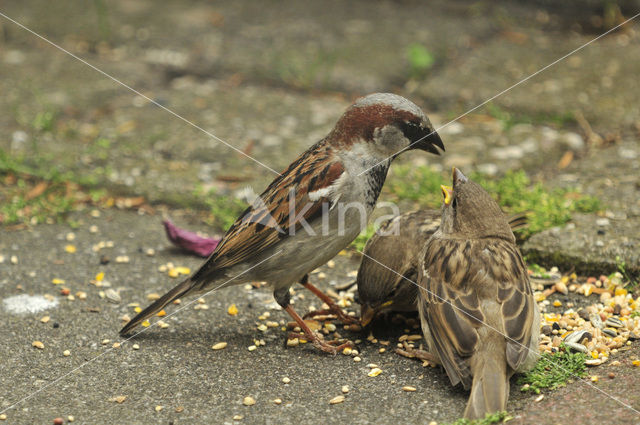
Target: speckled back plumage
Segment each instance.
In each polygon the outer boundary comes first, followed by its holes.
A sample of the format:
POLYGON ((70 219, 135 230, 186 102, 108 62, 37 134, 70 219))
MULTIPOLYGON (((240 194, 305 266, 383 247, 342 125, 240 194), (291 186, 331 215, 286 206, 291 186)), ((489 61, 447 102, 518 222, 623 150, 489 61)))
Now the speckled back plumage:
MULTIPOLYGON (((391 161, 400 151, 411 148, 439 153, 438 148, 443 149, 443 144, 423 112, 410 101, 394 94, 373 94, 360 99, 343 114, 327 137, 312 146, 291 164, 232 225, 208 259, 196 272, 133 318, 120 332, 125 334, 173 300, 192 292, 199 292, 243 283, 249 281, 265 281, 273 286, 275 299, 284 309, 289 307, 289 288, 311 271, 326 262, 351 242, 365 225, 382 187, 391 161), (362 205, 365 217, 359 217, 357 212, 347 211, 342 220, 339 208, 333 208, 340 203, 362 205), (417 143, 411 138, 420 135, 417 143), (325 217, 328 224, 325 230, 325 217)), ((316 337, 314 342, 322 346, 316 337)))
POLYGON ((509 386, 509 377, 515 372, 531 368, 537 359, 539 331, 539 312, 533 296, 526 268, 506 219, 498 206, 486 191, 456 170, 451 201, 443 207, 442 223, 425 247, 419 272, 420 295, 419 308, 424 333, 432 353, 438 356, 452 384, 460 383, 467 389, 472 389, 465 413, 466 418, 479 418, 490 412, 505 410, 509 386))

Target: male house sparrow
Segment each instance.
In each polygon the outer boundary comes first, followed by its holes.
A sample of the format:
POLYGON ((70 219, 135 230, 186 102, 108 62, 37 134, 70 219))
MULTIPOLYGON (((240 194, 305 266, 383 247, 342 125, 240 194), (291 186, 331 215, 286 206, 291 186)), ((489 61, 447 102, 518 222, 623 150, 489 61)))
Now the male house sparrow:
POLYGON ((437 356, 453 385, 461 384, 471 391, 464 415, 470 419, 482 418, 487 413, 505 410, 509 388, 509 378, 516 372, 521 372, 532 368, 538 356, 539 322, 540 318, 537 306, 532 294, 526 267, 515 243, 515 238, 500 207, 481 186, 469 180, 459 170, 453 169, 453 188, 441 186, 445 197, 440 227, 427 243, 421 255, 418 281, 420 287, 418 304, 423 332, 431 353, 437 356))
MULTIPOLYGON (((418 290, 417 281, 420 252, 433 233, 439 228, 442 214, 440 210, 419 210, 400 215, 385 222, 366 244, 356 280, 357 288, 357 300, 361 305, 360 321, 362 326, 367 326, 376 316, 392 312, 417 312, 418 308, 417 304, 418 290)), ((526 214, 514 214, 507 219, 512 230, 526 226, 526 214)))
POLYGON ((132 319, 120 332, 123 336, 170 302, 189 293, 194 293, 256 281, 267 281, 274 289, 274 298, 291 316, 305 333, 306 338, 323 351, 335 353, 345 345, 336 347, 316 336, 290 305, 290 287, 297 281, 312 291, 343 317, 347 317, 329 298, 308 282, 308 273, 325 263, 355 239, 367 221, 383 185, 392 159, 405 149, 420 149, 436 154, 445 147, 427 117, 415 104, 395 94, 377 93, 358 99, 340 118, 331 132, 322 140, 312 146, 290 165, 231 226, 215 250, 201 267, 187 279, 168 292, 132 319))

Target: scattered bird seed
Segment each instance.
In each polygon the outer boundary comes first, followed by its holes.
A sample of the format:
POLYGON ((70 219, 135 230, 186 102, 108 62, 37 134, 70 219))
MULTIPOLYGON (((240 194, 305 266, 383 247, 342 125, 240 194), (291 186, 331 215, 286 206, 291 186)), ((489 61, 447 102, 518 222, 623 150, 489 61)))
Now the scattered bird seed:
POLYGON ((256 345, 252 345, 248 347, 249 352, 250 351, 253 351, 257 349, 257 346, 256 345))
POLYGON ((136 343, 137 344, 133 344, 132 348, 135 350, 139 350, 140 346, 136 343))
POLYGON ((581 330, 570 333, 564 337, 564 341, 566 342, 579 343, 585 339, 585 338, 590 341, 593 337, 591 333, 585 330, 581 330))
POLYGON ((282 399, 278 398, 277 398, 273 400, 273 403, 277 405, 280 405, 282 403, 282 399))
POLYGON ((179 406, 175 408, 175 412, 178 413, 180 413, 184 411, 184 407, 183 406, 179 406))
POLYGON ((115 342, 112 346, 112 348, 117 349, 121 347, 121 343, 117 342, 115 342))
POLYGON ((68 422, 74 422, 75 419, 74 416, 70 415, 67 418, 68 422))
POLYGON ((377 351, 379 351, 379 353, 383 353, 387 350, 385 348, 381 348, 377 351))
POLYGON ((155 411, 158 412, 162 411, 163 410, 163 406, 159 405, 155 406, 155 411))
POLYGON ((415 392, 416 390, 416 388, 412 386, 403 386, 402 389, 403 391, 410 392, 415 392))
POLYGON ((14 255, 13 254, 10 258, 10 259, 11 264, 15 264, 14 265, 18 264, 18 257, 14 255))
POLYGON ((620 319, 616 317, 610 317, 608 318, 607 318, 604 324, 607 326, 618 328, 622 328, 624 326, 620 319))
POLYGON ((32 347, 33 347, 37 348, 41 350, 44 349, 44 344, 40 341, 37 340, 32 342, 32 347))
POLYGON ((119 404, 122 404, 127 398, 127 396, 125 395, 120 395, 122 396, 117 396, 109 400, 115 402, 119 404))
POLYGON ((360 362, 362 359, 358 356, 357 356, 353 358, 353 361, 356 362, 360 362))
POLYGON ((105 295, 108 300, 114 303, 120 303, 121 301, 121 297, 118 293, 118 292, 111 288, 109 288, 105 291, 105 295))
POLYGON ((250 406, 255 405, 256 401, 255 399, 249 396, 248 396, 244 398, 242 403, 246 406, 250 406))
POLYGON ((67 357, 71 355, 71 354, 70 350, 64 350, 63 352, 63 356, 67 357))
POLYGON ((243 419, 243 415, 234 415, 233 418, 233 420, 238 421, 242 420, 243 419))
POLYGON ((347 393, 348 393, 350 389, 348 385, 343 385, 341 389, 342 393, 346 394, 347 393))
POLYGON ((4 420, 3 421, 7 419, 7 415, 5 414, 0 414, 0 420, 4 420))
POLYGON ((227 312, 228 314, 234 316, 238 314, 238 309, 236 305, 234 304, 233 304, 229 306, 227 312))
POLYGON ((75 253, 77 250, 76 246, 69 244, 65 246, 65 251, 68 253, 75 253))
POLYGON ((285 384, 289 384, 290 382, 290 378, 286 377, 284 377, 283 376, 282 381, 285 384))
POLYGON ((227 347, 227 342, 221 342, 214 344, 212 347, 213 350, 219 350, 223 349, 227 347))
POLYGON ((157 293, 157 292, 153 292, 149 294, 147 294, 147 300, 152 301, 154 301, 160 298, 160 294, 157 293))
POLYGON ((288 339, 287 342, 287 346, 291 347, 298 346, 300 342, 298 338, 294 338, 292 339, 288 339))
POLYGON ((50 316, 45 316, 40 319, 41 324, 42 323, 48 323, 50 320, 50 316))
POLYGON ((581 344, 577 343, 569 342, 565 342, 565 345, 570 348, 576 351, 584 353, 587 353, 588 351, 587 347, 581 344))
POLYGON ((590 317, 590 321, 593 326, 600 329, 604 328, 604 324, 603 324, 602 320, 598 314, 592 314, 590 317))
POLYGON ((344 395, 340 395, 333 398, 328 403, 332 405, 341 403, 345 401, 345 397, 344 395))
POLYGON ((381 369, 376 367, 376 368, 371 369, 371 370, 368 374, 368 376, 373 377, 375 377, 381 374, 382 372, 382 370, 381 369))
POLYGON ((535 402, 539 402, 543 400, 544 396, 544 394, 542 394, 538 396, 534 401, 535 402))

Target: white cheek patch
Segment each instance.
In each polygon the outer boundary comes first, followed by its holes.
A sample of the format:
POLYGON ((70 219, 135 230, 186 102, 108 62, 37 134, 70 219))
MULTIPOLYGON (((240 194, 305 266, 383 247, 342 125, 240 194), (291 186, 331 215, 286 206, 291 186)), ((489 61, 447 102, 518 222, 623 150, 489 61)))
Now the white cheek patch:
POLYGON ((329 199, 333 191, 332 186, 327 186, 329 187, 322 188, 312 192, 309 192, 308 195, 309 199, 314 202, 324 197, 329 199))

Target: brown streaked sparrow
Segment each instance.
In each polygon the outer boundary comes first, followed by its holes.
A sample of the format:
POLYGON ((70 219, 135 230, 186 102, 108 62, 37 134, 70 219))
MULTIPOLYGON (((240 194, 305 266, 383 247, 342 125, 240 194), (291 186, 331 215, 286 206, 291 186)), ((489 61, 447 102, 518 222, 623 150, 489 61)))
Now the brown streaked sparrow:
POLYGON ((145 309, 124 326, 120 333, 124 335, 172 301, 185 295, 255 281, 265 281, 273 287, 275 299, 294 319, 310 341, 323 351, 334 353, 343 348, 324 341, 312 331, 290 305, 290 287, 298 281, 312 291, 343 317, 347 317, 329 298, 308 282, 308 273, 325 263, 354 240, 364 226, 376 202, 392 160, 399 152, 409 149, 419 149, 438 154, 438 148, 444 149, 443 143, 426 116, 415 104, 396 94, 378 93, 360 98, 345 112, 328 135, 305 152, 277 177, 229 229, 215 250, 196 272, 145 309))
POLYGON ((441 186, 445 198, 440 226, 427 243, 421 255, 418 280, 420 287, 418 304, 423 331, 429 347, 429 352, 438 358, 453 385, 461 384, 471 392, 464 414, 469 419, 482 418, 488 413, 505 410, 509 391, 509 380, 512 375, 532 368, 538 357, 539 324, 540 314, 532 293, 526 266, 515 243, 515 238, 500 207, 481 186, 469 180, 459 170, 453 169, 453 187, 441 186))
MULTIPOLYGON (((393 312, 418 312, 417 301, 418 293, 417 278, 420 253, 425 244, 440 225, 442 212, 438 210, 418 210, 395 217, 382 224, 380 228, 367 243, 363 251, 363 258, 359 268, 356 281, 357 287, 357 300, 361 307, 360 321, 362 326, 366 326, 378 316, 393 312)), ((526 214, 514 214, 507 219, 512 230, 526 226, 526 214)))

